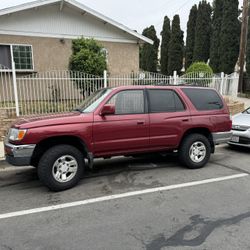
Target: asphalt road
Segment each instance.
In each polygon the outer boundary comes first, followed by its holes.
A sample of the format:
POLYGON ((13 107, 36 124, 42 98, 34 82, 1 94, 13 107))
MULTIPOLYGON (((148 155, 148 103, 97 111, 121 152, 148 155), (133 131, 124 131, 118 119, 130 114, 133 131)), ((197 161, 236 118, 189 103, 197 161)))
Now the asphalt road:
POLYGON ((205 168, 197 170, 189 170, 180 166, 175 156, 169 155, 162 157, 156 155, 139 159, 127 158, 118 158, 96 162, 94 172, 89 174, 73 189, 58 193, 51 192, 40 183, 33 168, 16 169, 10 168, 2 162, 0 173, 0 250, 20 250, 24 249, 35 250, 94 249, 117 250, 122 249, 127 250, 142 249, 153 250, 176 249, 227 249, 250 249, 249 233, 250 223, 250 150, 233 150, 226 146, 219 147, 205 168), (7 217, 12 211, 17 213, 7 217), (41 211, 41 207, 46 207, 45 211, 41 211), (230 175, 233 179, 225 179, 230 175), (118 194, 126 194, 123 198, 118 194))

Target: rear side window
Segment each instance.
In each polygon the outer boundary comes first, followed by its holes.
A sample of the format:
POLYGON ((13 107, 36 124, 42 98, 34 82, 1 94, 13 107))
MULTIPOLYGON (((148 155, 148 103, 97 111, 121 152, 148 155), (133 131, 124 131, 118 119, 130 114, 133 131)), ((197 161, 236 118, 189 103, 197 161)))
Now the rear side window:
POLYGON ((218 110, 223 108, 223 103, 220 97, 217 93, 217 92, 211 89, 208 89, 182 88, 182 90, 187 96, 193 104, 197 110, 218 110))
POLYGON ((182 102, 179 97, 174 91, 170 90, 157 89, 155 90, 148 90, 149 98, 149 111, 152 113, 171 112, 181 111, 185 110, 185 108, 182 102))

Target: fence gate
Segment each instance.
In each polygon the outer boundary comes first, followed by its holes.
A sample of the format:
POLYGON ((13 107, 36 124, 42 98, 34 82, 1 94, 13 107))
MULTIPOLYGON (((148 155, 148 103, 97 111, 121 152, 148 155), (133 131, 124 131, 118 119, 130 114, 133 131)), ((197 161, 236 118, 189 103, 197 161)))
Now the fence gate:
POLYGON ((215 88, 221 95, 231 96, 233 98, 237 98, 238 90, 238 86, 239 76, 237 73, 233 73, 229 75, 225 75, 224 73, 218 74, 209 74, 202 72, 196 72, 198 73, 194 73, 184 74, 184 75, 180 77, 176 76, 176 80, 175 81, 177 85, 182 84, 189 84, 199 86, 215 88))

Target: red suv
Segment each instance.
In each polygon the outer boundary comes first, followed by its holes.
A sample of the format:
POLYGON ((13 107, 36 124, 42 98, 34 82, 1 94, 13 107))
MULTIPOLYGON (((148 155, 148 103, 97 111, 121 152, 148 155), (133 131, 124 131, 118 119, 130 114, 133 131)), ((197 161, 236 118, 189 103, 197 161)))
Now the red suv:
POLYGON ((208 161, 211 153, 214 153, 215 145, 229 141, 231 137, 231 128, 232 124, 227 107, 220 95, 213 89, 196 87, 177 86, 142 86, 130 87, 124 87, 110 88, 99 90, 83 102, 83 104, 73 111, 68 113, 20 119, 11 127, 5 142, 5 148, 6 158, 9 163, 17 166, 30 165, 37 167, 38 175, 41 181, 52 190, 58 191, 70 188, 76 185, 82 176, 87 158, 90 169, 93 165, 93 158, 105 158, 120 155, 133 155, 145 153, 178 150, 179 158, 182 163, 189 168, 195 169, 203 167, 208 161))

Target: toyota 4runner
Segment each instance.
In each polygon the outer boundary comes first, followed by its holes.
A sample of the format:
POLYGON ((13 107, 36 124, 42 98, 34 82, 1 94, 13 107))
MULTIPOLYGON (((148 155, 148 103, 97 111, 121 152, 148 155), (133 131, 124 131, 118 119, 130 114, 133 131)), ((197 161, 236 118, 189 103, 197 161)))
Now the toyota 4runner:
POLYGON ((65 190, 76 185, 82 176, 88 161, 88 167, 92 167, 94 158, 105 158, 120 155, 133 155, 151 152, 160 152, 177 150, 181 163, 191 169, 201 168, 208 162, 211 153, 214 153, 215 145, 229 141, 231 137, 231 128, 232 124, 227 106, 221 97, 214 89, 197 87, 177 86, 125 86, 127 87, 108 88, 97 91, 88 98, 75 110, 67 113, 19 119, 11 126, 5 141, 5 152, 7 161, 11 164, 16 166, 29 165, 36 167, 40 179, 46 186, 55 191, 65 190))

